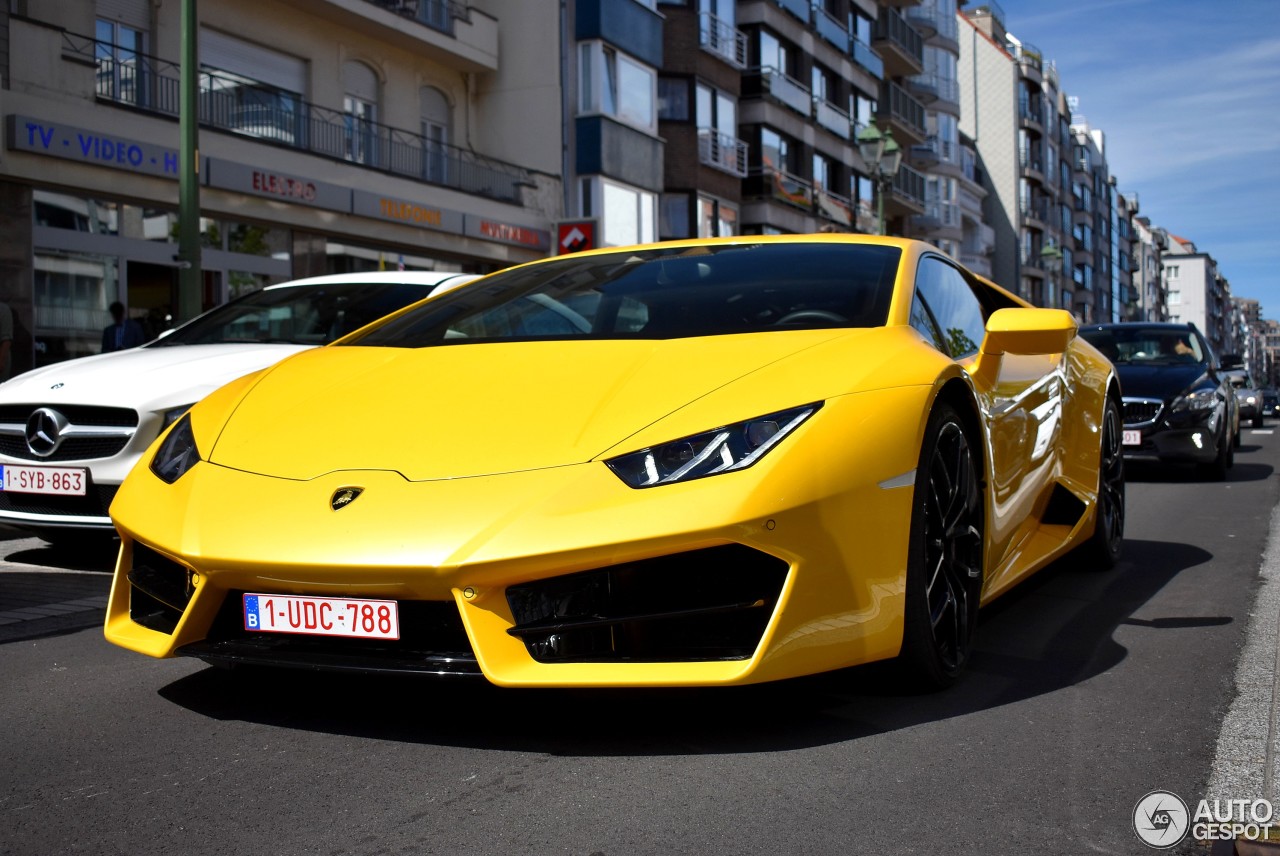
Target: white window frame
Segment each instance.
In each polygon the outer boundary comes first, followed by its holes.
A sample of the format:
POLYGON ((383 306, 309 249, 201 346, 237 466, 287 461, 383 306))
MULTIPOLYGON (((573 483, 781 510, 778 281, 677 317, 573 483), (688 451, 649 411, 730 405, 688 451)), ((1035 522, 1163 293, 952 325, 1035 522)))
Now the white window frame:
POLYGON ((619 122, 656 136, 658 125, 657 69, 599 40, 580 42, 578 54, 579 115, 605 115, 619 122), (619 104, 618 67, 624 64, 646 75, 649 83, 647 120, 638 120, 619 104), (604 85, 611 85, 611 109, 604 97, 604 85), (611 76, 606 72, 611 59, 614 65, 614 72, 611 76))
POLYGON ((599 246, 623 246, 639 243, 651 243, 657 240, 658 229, 659 197, 658 193, 601 176, 588 176, 580 180, 580 203, 583 216, 596 218, 599 224, 598 235, 599 246), (635 217, 637 228, 634 240, 623 238, 615 240, 617 224, 611 224, 604 203, 604 195, 606 186, 636 194, 636 206, 635 217))

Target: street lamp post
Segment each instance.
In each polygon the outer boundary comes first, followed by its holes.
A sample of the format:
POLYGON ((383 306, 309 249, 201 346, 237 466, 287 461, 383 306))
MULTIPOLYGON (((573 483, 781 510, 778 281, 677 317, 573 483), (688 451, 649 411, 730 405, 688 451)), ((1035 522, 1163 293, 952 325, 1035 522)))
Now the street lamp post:
MULTIPOLYGON (((1054 290, 1052 299, 1045 302, 1050 308, 1056 303, 1059 297, 1058 276, 1062 269, 1063 261, 1063 254, 1058 246, 1050 244, 1043 247, 1039 254, 1043 268, 1049 276, 1050 287, 1054 290)), ((1069 311, 1071 307, 1061 307, 1069 311)))
POLYGON ((893 137, 890 128, 883 131, 873 124, 865 127, 857 133, 857 142, 862 159, 870 173, 877 190, 877 210, 878 232, 881 236, 887 233, 884 212, 884 199, 901 165, 902 149, 893 137))

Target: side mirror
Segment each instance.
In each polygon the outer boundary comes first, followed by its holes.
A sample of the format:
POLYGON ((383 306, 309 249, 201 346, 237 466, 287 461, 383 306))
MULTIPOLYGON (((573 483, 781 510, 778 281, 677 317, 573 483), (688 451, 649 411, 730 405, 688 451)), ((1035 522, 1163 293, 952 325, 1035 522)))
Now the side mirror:
POLYGON ((1229 370, 1243 367, 1243 360, 1240 354, 1226 354, 1221 357, 1219 368, 1223 370, 1229 370))
POLYGON ((1029 355, 1054 354, 1063 353, 1077 332, 1077 324, 1073 316, 1065 310, 1036 308, 1004 308, 993 313, 988 320, 981 350, 982 354, 995 356, 1007 353, 1029 355))

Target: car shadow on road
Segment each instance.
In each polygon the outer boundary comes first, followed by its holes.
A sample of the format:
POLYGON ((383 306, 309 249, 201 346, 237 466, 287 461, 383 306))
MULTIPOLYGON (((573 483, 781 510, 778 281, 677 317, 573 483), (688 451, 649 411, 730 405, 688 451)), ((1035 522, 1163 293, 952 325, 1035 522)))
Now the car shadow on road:
POLYGON ((899 685, 891 668, 877 664, 812 677, 742 688, 639 690, 503 690, 477 680, 451 681, 383 676, 354 676, 278 671, 230 672, 209 667, 169 684, 158 692, 168 701, 213 719, 246 721, 294 729, 418 743, 563 755, 675 755, 782 751, 846 741, 985 710, 1072 686, 1116 666, 1128 653, 1112 636, 1120 624, 1206 633, 1233 620, 1222 616, 1133 618, 1134 614, 1179 572, 1211 560, 1209 552, 1192 545, 1130 539, 1121 564, 1111 572, 1091 571, 1069 557, 1050 566, 984 611, 969 673, 954 687, 941 693, 913 694, 899 685))

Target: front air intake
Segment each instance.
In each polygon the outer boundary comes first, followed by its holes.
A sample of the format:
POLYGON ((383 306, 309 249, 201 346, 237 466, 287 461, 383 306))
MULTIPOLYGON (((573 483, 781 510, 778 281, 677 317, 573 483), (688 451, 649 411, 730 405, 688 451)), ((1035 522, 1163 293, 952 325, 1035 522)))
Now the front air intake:
POLYGON ((541 662, 680 662, 748 659, 755 651, 777 603, 790 566, 783 560, 741 545, 727 545, 612 566, 509 587, 506 593, 516 624, 507 631, 523 641, 532 657, 541 662))
POLYGON ((168 634, 173 633, 194 592, 190 570, 138 542, 132 544, 132 562, 128 577, 130 584, 130 616, 133 621, 147 628, 168 634))

